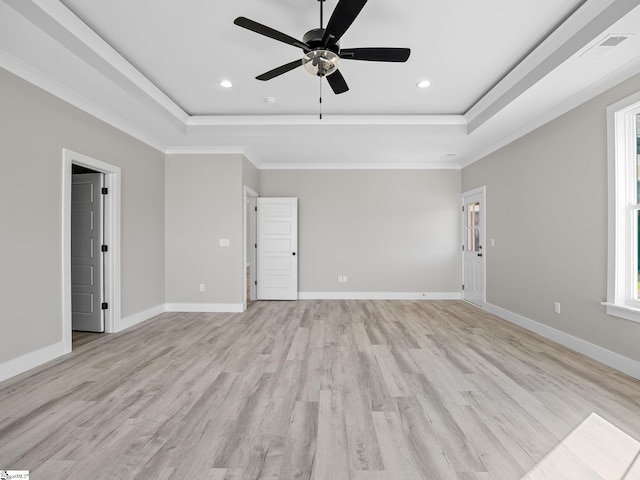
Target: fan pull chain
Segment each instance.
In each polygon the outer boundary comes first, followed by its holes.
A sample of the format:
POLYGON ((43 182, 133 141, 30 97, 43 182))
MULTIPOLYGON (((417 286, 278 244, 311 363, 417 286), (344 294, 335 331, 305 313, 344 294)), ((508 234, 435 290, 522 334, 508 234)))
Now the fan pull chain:
POLYGON ((320 88, 319 107, 319 111, 320 109, 319 115, 319 119, 322 120, 322 77, 320 77, 320 88))

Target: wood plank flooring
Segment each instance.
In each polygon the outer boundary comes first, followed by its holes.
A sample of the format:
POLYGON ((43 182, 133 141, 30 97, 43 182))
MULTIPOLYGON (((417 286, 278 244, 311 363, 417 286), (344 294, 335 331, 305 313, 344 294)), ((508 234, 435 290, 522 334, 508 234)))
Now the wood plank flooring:
MULTIPOLYGON (((640 440, 640 382, 503 321, 462 301, 300 301, 296 302, 255 302, 245 314, 164 314, 126 332, 110 335, 75 334, 74 353, 0 384, 0 469, 30 470, 32 479, 154 479, 179 479, 450 480, 517 480, 528 474, 592 414, 640 440)), ((565 478, 608 478, 600 475, 572 477, 570 471, 565 478)))

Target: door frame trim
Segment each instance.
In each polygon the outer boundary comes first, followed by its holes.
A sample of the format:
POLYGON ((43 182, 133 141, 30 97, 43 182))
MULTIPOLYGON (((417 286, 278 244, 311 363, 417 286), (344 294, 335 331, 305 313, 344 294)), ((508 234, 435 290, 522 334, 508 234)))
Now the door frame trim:
MULTIPOLYGON (((252 259, 247 258, 247 253, 250 239, 247 227, 248 220, 250 217, 250 213, 248 210, 249 198, 258 198, 259 194, 248 186, 244 185, 243 188, 244 196, 243 219, 244 241, 243 266, 243 289, 244 293, 243 300, 243 311, 245 311, 247 307, 247 294, 250 293, 249 298, 254 301, 257 297, 257 294, 254 283, 257 277, 256 266, 252 259), (250 263, 250 291, 247 292, 246 283, 246 266, 249 259, 250 263)), ((253 225, 255 231, 257 228, 257 224, 253 225)))
POLYGON ((121 241, 120 229, 121 223, 121 168, 115 166, 68 149, 62 149, 63 168, 62 189, 63 193, 62 206, 62 324, 63 341, 65 353, 70 352, 72 339, 71 288, 71 198, 72 168, 73 164, 89 168, 104 174, 104 186, 110 190, 104 201, 104 229, 103 236, 109 248, 109 252, 104 260, 104 288, 106 300, 109 304, 109 308, 105 312, 105 332, 113 333, 118 331, 118 323, 121 317, 121 270, 120 263, 121 241))
MULTIPOLYGON (((481 234, 480 242, 483 247, 483 254, 482 258, 483 266, 483 286, 482 307, 487 303, 486 293, 487 291, 487 277, 486 273, 487 267, 487 254, 488 250, 486 240, 487 211, 486 198, 486 185, 481 186, 461 193, 461 207, 465 207, 465 197, 480 194, 482 199, 481 234)), ((464 247, 466 240, 465 236, 466 222, 466 212, 461 212, 461 245, 464 247)), ((465 275, 464 248, 461 253, 461 279, 460 286, 464 285, 465 275)), ((461 290, 461 297, 464 301, 464 291, 461 290)))

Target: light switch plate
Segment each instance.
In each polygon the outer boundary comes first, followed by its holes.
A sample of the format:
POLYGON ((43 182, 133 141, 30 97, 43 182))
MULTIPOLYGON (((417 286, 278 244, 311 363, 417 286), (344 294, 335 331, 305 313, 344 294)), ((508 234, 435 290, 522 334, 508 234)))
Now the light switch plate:
POLYGON ((227 247, 230 246, 230 240, 228 239, 219 239, 219 246, 223 247, 227 247))

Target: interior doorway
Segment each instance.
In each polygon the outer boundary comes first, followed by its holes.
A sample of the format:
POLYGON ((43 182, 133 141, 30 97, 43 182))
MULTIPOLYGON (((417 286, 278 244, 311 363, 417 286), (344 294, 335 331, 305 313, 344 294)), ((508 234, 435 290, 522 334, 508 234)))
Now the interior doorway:
POLYGON ((121 172, 120 168, 71 150, 63 149, 63 169, 62 236, 62 269, 63 273, 62 328, 65 354, 70 352, 72 347, 72 319, 73 315, 72 300, 72 256, 71 245, 72 223, 72 191, 74 165, 77 171, 87 169, 102 175, 104 185, 99 189, 106 188, 103 205, 103 244, 108 249, 103 258, 102 272, 103 286, 103 298, 100 306, 102 311, 102 303, 106 303, 104 311, 104 332, 110 333, 118 331, 118 324, 121 315, 120 244, 120 224, 121 172))
POLYGON ((104 261, 108 251, 108 246, 104 240, 104 201, 107 191, 104 187, 104 173, 73 164, 72 169, 71 216, 71 289, 72 331, 104 333, 104 311, 107 305, 104 287, 104 261))
POLYGON ((258 193, 244 185, 244 240, 245 290, 244 301, 246 310, 251 302, 257 299, 256 283, 257 281, 257 259, 256 255, 257 249, 257 203, 258 193))
POLYGON ((486 252, 485 246, 486 188, 482 187, 466 192, 462 194, 462 284, 462 299, 482 307, 486 303, 485 282, 485 274, 486 252))

